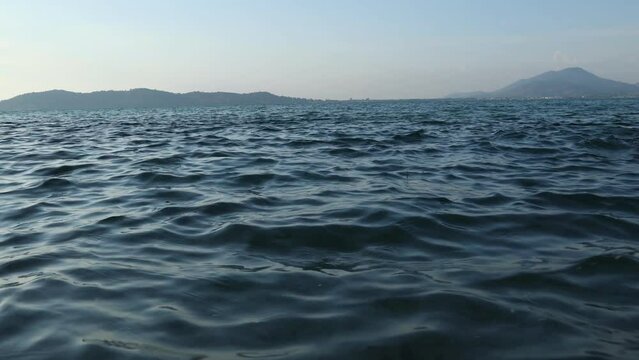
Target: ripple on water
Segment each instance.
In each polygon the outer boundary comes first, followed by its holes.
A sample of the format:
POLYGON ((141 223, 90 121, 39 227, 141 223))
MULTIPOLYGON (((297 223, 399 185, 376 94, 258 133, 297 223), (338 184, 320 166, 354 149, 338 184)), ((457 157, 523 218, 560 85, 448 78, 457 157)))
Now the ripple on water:
POLYGON ((22 359, 632 359, 638 358, 639 290, 639 161, 639 103, 629 100, 443 101, 322 103, 312 105, 6 113, 0 113, 0 221, 0 357, 22 359))

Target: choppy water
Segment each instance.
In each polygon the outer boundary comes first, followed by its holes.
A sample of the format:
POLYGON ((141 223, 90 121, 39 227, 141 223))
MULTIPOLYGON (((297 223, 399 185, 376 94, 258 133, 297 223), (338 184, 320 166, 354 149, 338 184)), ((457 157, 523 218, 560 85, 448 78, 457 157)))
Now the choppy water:
POLYGON ((639 359, 639 101, 610 101, 430 102, 330 104, 303 106, 10 113, 0 114, 0 359, 238 359, 243 358, 338 359, 639 359))

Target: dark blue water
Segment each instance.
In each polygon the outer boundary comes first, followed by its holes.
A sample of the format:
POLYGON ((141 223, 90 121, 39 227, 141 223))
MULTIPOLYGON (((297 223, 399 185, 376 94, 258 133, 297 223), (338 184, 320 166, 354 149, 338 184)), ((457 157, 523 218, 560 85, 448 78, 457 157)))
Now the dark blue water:
POLYGON ((8 113, 0 114, 0 359, 639 359, 639 102, 631 100, 597 101, 554 101, 482 102, 456 101, 352 103, 281 107, 256 107, 8 113))

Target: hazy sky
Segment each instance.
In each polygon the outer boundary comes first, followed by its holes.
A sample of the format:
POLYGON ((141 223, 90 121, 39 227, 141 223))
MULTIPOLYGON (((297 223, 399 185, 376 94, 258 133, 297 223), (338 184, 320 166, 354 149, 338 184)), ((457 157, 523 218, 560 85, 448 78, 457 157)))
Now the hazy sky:
POLYGON ((633 83, 639 82, 639 0, 533 0, 432 1, 424 0, 251 0, 95 0, 0 0, 0 100, 22 93, 56 88, 77 91, 145 87, 181 92, 196 90, 246 92, 263 90, 285 95, 315 98, 429 98, 467 90, 493 90, 515 80, 549 70, 572 66, 581 66, 601 76, 633 83))

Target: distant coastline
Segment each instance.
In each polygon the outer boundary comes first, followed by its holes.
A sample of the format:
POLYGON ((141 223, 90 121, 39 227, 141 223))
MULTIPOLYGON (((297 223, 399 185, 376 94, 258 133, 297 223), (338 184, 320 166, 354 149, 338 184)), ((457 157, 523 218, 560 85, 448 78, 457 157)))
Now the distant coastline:
POLYGON ((602 98, 632 98, 639 97, 639 84, 631 84, 602 78, 579 67, 574 67, 556 71, 550 71, 528 79, 522 79, 496 91, 488 92, 478 91, 457 93, 446 96, 448 98, 485 99, 547 99, 602 98))
MULTIPOLYGON (((120 91, 99 91, 84 93, 56 90, 23 94, 0 102, 0 111, 80 110, 135 108, 185 107, 231 105, 285 105, 319 103, 344 102, 363 103, 367 102, 394 101, 398 102, 435 100, 437 99, 372 99, 320 100, 276 95, 268 92, 237 93, 227 92, 199 92, 177 93, 143 88, 120 91)), ((471 99, 486 100, 509 99, 558 99, 601 98, 605 99, 616 98, 639 98, 639 84, 631 84, 602 78, 580 68, 568 68, 560 71, 550 71, 528 79, 523 79, 501 89, 491 92, 478 91, 452 94, 440 99, 471 99)))
POLYGON ((86 110, 130 108, 177 107, 210 106, 221 105, 284 105, 314 102, 318 100, 281 96, 266 92, 256 92, 243 94, 227 92, 201 92, 175 93, 149 89, 142 88, 122 91, 99 91, 87 93, 81 93, 62 90, 55 90, 23 94, 0 102, 0 111, 58 110, 86 110))

